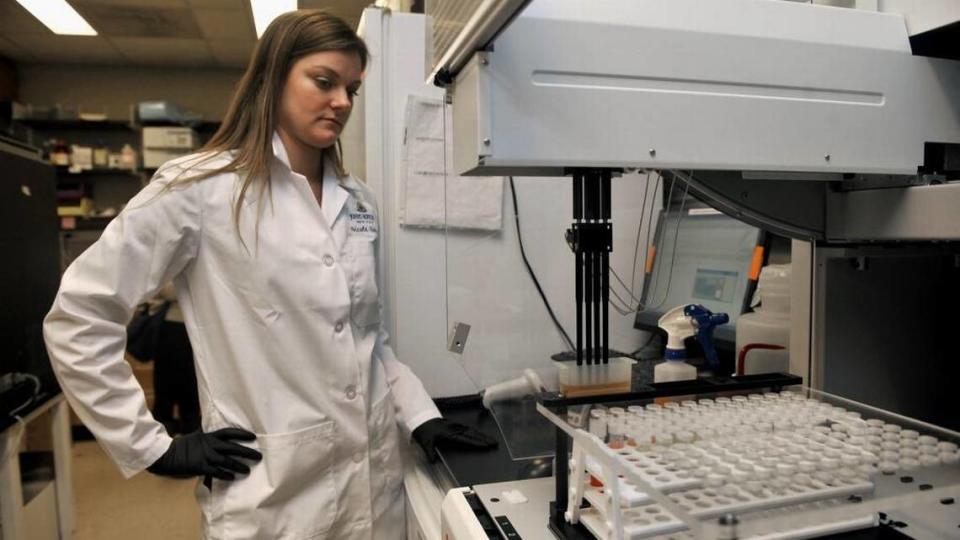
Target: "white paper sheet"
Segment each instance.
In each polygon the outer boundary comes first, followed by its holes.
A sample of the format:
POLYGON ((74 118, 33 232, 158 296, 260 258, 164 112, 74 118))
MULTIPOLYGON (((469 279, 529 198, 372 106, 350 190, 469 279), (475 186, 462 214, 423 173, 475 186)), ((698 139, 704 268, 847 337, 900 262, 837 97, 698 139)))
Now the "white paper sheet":
MULTIPOLYGON (((502 227, 503 177, 444 177, 445 161, 452 164, 452 144, 446 145, 446 156, 444 156, 444 109, 440 100, 411 95, 408 98, 405 118, 404 165, 404 176, 402 184, 400 220, 402 226, 491 230, 498 230, 502 227)), ((446 121, 449 125, 452 120, 448 110, 446 121)))

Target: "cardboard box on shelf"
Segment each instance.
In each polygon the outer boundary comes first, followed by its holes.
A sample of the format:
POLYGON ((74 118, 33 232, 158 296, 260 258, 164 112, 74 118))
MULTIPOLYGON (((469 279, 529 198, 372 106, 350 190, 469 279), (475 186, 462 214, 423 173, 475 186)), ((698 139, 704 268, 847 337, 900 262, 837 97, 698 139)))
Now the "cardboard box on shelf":
POLYGON ((93 148, 88 146, 76 145, 71 145, 70 164, 71 171, 91 170, 93 167, 93 148))
POLYGON ((142 140, 144 149, 156 149, 160 148, 167 149, 172 149, 191 150, 197 147, 198 142, 197 133, 192 128, 186 127, 151 126, 153 127, 142 127, 142 140))
POLYGON ((173 149, 144 149, 143 154, 143 167, 147 169, 156 169, 168 161, 191 153, 191 150, 173 149))
POLYGON ((93 200, 87 197, 83 197, 74 204, 65 204, 66 201, 60 201, 57 208, 58 216, 63 217, 67 216, 82 217, 88 217, 92 214, 94 206, 93 200))
POLYGON ((146 127, 142 128, 142 137, 143 167, 150 169, 157 168, 167 161, 191 153, 198 145, 197 133, 191 128, 185 127, 146 127))

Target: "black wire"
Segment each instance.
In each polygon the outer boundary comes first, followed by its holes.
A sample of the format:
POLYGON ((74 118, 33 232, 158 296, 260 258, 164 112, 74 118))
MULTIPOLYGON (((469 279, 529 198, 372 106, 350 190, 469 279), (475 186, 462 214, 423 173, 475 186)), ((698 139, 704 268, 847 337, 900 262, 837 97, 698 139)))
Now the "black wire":
MULTIPOLYGON (((677 242, 679 235, 681 225, 684 218, 684 210, 686 204, 690 183, 681 177, 685 186, 679 209, 677 213, 678 219, 677 228, 674 234, 672 256, 671 254, 670 268, 667 281, 666 291, 662 300, 653 309, 661 308, 667 300, 672 283, 674 265, 677 252, 677 242)), ((661 241, 664 239, 661 236, 661 241)), ((659 280, 659 272, 658 277, 659 280)))
POLYGON ((646 342, 641 346, 628 355, 632 358, 637 359, 640 359, 636 357, 640 352, 649 346, 656 339, 657 335, 657 331, 649 331, 650 335, 646 342))
MULTIPOLYGON (((633 261, 630 290, 631 297, 634 295, 636 278, 636 273, 640 239, 643 227, 644 218, 647 212, 647 199, 650 198, 650 214, 652 217, 655 203, 655 197, 661 181, 661 176, 658 171, 654 185, 653 194, 648 197, 650 176, 653 172, 648 172, 645 182, 644 198, 641 205, 641 215, 639 220, 634 252, 633 261)), ((649 241, 646 247, 649 249, 649 241)), ((648 220, 648 230, 650 224, 648 220)))
POLYGON ((527 258, 522 239, 518 206, 513 176, 508 177, 511 191, 518 241, 523 262, 553 322, 557 329, 562 335, 570 350, 576 350, 569 336, 558 320, 527 258))

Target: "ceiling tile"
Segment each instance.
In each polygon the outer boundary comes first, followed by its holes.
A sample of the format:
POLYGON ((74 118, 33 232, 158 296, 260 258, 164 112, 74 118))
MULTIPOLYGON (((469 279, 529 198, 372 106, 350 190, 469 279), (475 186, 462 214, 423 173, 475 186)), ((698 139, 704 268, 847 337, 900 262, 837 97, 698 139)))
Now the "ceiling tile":
POLYGON ((193 12, 204 38, 211 39, 246 40, 252 41, 256 39, 254 27, 250 18, 244 10, 202 9, 194 9, 193 12))
POLYGON ((20 46, 6 38, 0 37, 0 55, 15 61, 18 62, 32 62, 36 61, 36 57, 20 46))
MULTIPOLYGON (((13 0, 0 0, 0 52, 22 63, 53 62, 102 64, 117 63, 140 65, 201 66, 218 66, 245 67, 255 44, 255 35, 248 0, 68 0, 101 34, 96 37, 56 36, 13 0)), ((324 8, 343 18, 355 29, 363 10, 372 0, 299 0, 300 8, 324 8)))
POLYGON ((192 11, 187 7, 166 7, 127 5, 122 6, 102 4, 77 4, 77 9, 100 34, 110 37, 152 37, 175 38, 201 38, 202 36, 192 11))
POLYGON ((136 38, 120 37, 110 39, 113 43, 132 64, 143 65, 198 66, 213 65, 213 59, 204 40, 198 39, 154 38, 136 38))
POLYGON ((371 5, 371 2, 360 0, 299 0, 298 5, 301 9, 324 9, 344 19, 352 28, 356 28, 360 18, 363 9, 371 5))
POLYGON ((98 36, 73 36, 29 34, 7 36, 8 39, 35 57, 38 62, 56 62, 101 64, 115 62, 120 62, 124 59, 115 48, 110 44, 106 38, 98 36))
POLYGON ((171 8, 181 8, 188 7, 187 0, 69 0, 69 3, 79 10, 83 5, 106 5, 117 6, 140 7, 171 8))
POLYGON ((311 9, 324 8, 338 12, 344 12, 352 10, 360 11, 365 7, 369 6, 372 3, 359 0, 298 0, 298 7, 305 9, 311 9))
POLYGON ((255 44, 254 40, 221 40, 216 39, 208 41, 212 54, 219 64, 226 66, 239 67, 246 67, 248 63, 255 44))
POLYGON ((249 4, 249 0, 188 0, 191 6, 197 9, 248 9, 249 4))
POLYGON ((36 33, 50 35, 54 34, 14 0, 0 0, 0 35, 7 36, 17 34, 36 33))

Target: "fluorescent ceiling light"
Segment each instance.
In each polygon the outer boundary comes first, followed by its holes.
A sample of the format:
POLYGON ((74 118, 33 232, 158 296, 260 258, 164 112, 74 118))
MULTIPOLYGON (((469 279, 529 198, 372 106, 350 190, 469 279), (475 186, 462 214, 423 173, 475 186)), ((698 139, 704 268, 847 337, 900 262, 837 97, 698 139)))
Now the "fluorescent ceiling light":
POLYGON ((297 0, 250 0, 251 9, 254 19, 257 37, 259 39, 269 25, 275 18, 283 13, 297 9, 297 0))
POLYGON ((98 33, 91 27, 89 23, 64 0, 17 0, 20 4, 42 23, 55 33, 63 35, 73 35, 94 36, 98 33))

